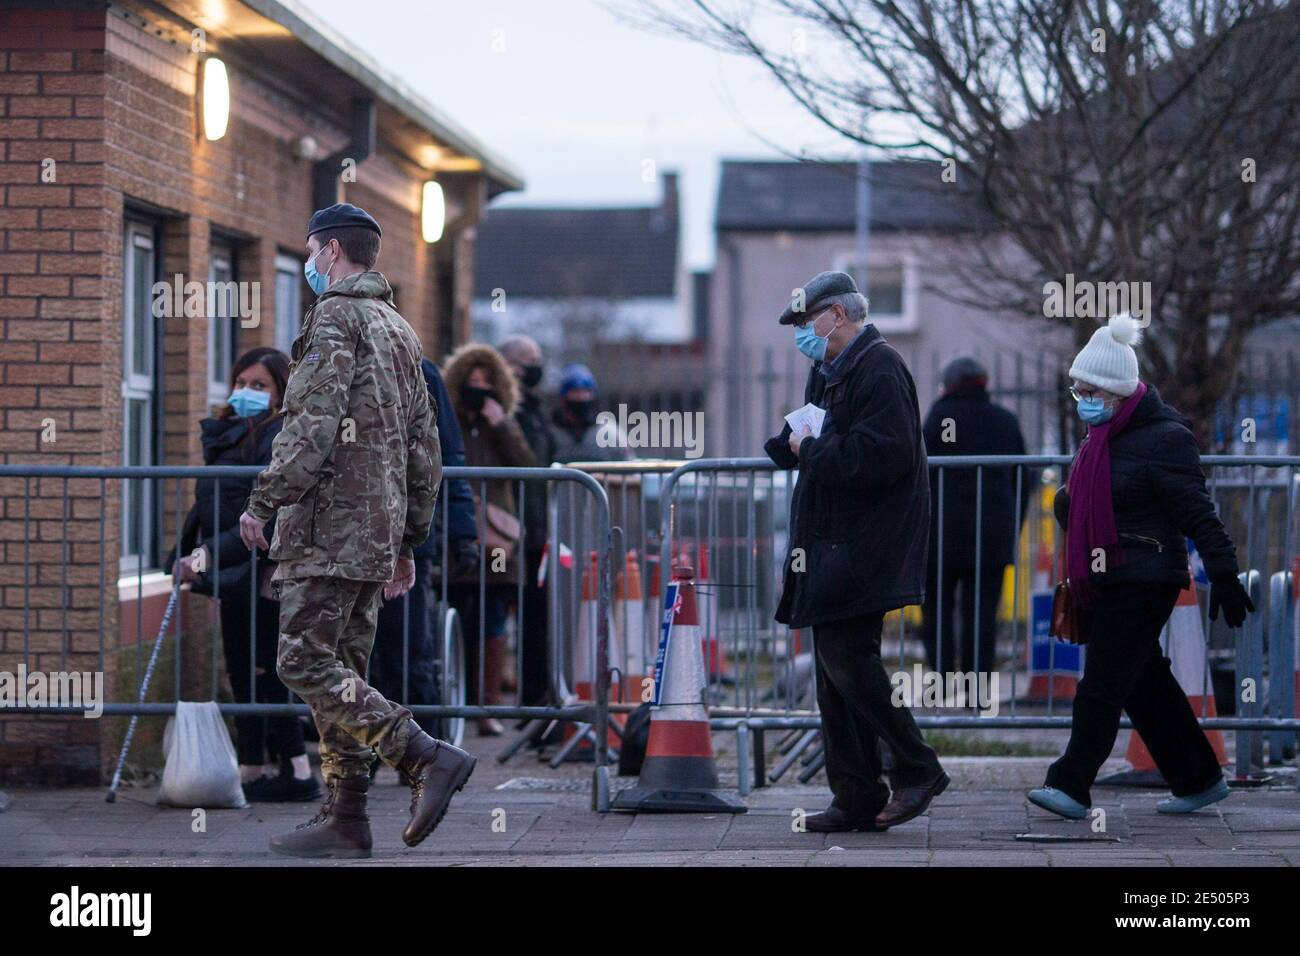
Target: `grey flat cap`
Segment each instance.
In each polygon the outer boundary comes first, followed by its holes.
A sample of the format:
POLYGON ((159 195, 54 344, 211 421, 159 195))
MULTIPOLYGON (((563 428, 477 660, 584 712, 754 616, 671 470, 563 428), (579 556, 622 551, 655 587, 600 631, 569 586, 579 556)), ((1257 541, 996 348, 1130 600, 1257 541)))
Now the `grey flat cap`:
POLYGON ((813 277, 802 286, 804 304, 802 308, 798 308, 800 298, 797 291, 779 319, 780 324, 792 325, 801 317, 815 314, 828 298, 848 293, 855 293, 859 291, 853 278, 846 273, 838 271, 825 271, 813 277))

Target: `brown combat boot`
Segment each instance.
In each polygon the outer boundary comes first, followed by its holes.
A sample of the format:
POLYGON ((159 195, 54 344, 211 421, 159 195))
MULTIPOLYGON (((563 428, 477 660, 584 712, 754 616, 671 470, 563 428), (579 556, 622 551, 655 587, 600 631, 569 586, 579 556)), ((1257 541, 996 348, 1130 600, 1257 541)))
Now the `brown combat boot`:
POLYGON ((454 794, 462 789, 475 768, 477 758, 444 741, 437 740, 423 731, 412 721, 411 734, 406 751, 397 768, 409 777, 412 791, 411 818, 403 834, 403 840, 410 847, 416 846, 430 834, 442 819, 454 794))
POLYGON ((274 852, 289 856, 315 858, 367 858, 371 856, 372 840, 366 808, 366 798, 369 782, 367 777, 331 778, 327 780, 327 795, 319 813, 306 823, 298 825, 293 831, 273 837, 269 848, 274 852))

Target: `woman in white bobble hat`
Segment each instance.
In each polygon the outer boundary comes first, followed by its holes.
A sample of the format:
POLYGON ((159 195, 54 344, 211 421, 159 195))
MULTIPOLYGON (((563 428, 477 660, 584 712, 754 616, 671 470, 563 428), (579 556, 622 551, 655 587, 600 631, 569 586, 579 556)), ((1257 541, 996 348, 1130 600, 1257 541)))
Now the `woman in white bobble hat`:
POLYGON ((1090 806, 1090 787, 1115 744, 1122 709, 1127 712, 1174 794, 1156 806, 1161 813, 1188 813, 1224 798, 1228 793, 1216 756, 1159 646, 1159 636, 1182 590, 1190 585, 1186 538, 1193 538, 1211 581, 1210 616, 1215 619, 1221 606, 1230 627, 1239 627, 1254 608, 1239 580, 1235 548, 1218 517, 1206 486, 1190 421, 1160 399, 1155 388, 1140 381, 1135 345, 1141 337, 1136 319, 1121 313, 1097 330, 1071 365, 1072 393, 1088 432, 1071 466, 1067 486, 1056 494, 1055 513, 1065 532, 1067 578, 1082 609, 1087 644, 1084 675, 1076 690, 1070 739, 1065 752, 1049 769, 1044 787, 1029 792, 1030 802, 1068 819, 1084 819, 1090 806))

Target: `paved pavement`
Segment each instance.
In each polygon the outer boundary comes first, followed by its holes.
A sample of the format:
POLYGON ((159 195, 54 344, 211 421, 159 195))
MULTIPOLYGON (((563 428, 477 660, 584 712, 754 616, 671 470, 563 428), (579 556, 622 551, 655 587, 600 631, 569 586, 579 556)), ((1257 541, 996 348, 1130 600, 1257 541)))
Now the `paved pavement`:
MULTIPOLYGON (((1093 800, 1105 811, 1105 832, 1094 832, 1089 824, 1063 821, 1026 804, 1023 791, 1040 783, 1050 758, 947 758, 944 762, 954 782, 925 816, 885 833, 815 834, 794 831, 795 811, 821 809, 830 799, 825 786, 784 784, 755 791, 745 815, 642 815, 590 812, 590 765, 571 764, 553 772, 529 753, 501 766, 493 757, 505 741, 470 739, 468 746, 482 757, 469 786, 455 801, 437 832, 416 850, 400 843, 410 793, 385 769, 370 792, 375 857, 346 865, 500 865, 1029 866, 1300 866, 1300 795, 1294 789, 1294 770, 1280 775, 1277 786, 1238 791, 1214 808, 1181 819, 1157 815, 1153 807, 1165 792, 1114 788, 1096 789, 1093 800)), ((105 804, 103 789, 9 790, 12 806, 0 815, 0 865, 297 865, 268 853, 267 838, 312 816, 315 804, 259 804, 244 810, 207 810, 205 832, 193 832, 191 811, 155 806, 156 790, 123 790, 115 804, 105 804)), ((729 736, 714 737, 726 775, 729 736)), ((632 783, 615 778, 616 788, 632 783)))

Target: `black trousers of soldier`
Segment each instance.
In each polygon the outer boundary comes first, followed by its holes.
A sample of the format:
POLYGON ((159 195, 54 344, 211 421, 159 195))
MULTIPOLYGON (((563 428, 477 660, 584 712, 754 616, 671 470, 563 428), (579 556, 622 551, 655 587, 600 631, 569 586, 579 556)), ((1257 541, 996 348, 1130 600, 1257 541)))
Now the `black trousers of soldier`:
POLYGON ((1075 692, 1071 736, 1064 755, 1050 766, 1045 783, 1090 807, 1090 789, 1100 769, 1114 747, 1119 728, 1121 710, 1126 711, 1175 796, 1184 796, 1205 791, 1223 776, 1215 754, 1159 645, 1159 636, 1177 601, 1179 585, 1127 584, 1100 592, 1091 615, 1083 676, 1075 692))
POLYGON ((889 783, 894 789, 924 785, 934 780, 942 770, 936 755, 925 741, 908 708, 892 705, 893 690, 880 653, 884 614, 875 614, 814 626, 817 692, 827 775, 836 806, 853 816, 874 815, 888 802, 890 789, 883 783, 879 741, 883 739, 894 753, 889 783))

